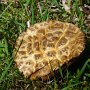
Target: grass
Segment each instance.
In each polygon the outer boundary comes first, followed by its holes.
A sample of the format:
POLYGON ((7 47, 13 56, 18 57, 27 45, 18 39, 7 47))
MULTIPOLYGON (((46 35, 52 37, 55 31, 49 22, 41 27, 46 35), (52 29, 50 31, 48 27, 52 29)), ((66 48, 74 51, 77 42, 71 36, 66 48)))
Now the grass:
MULTIPOLYGON (((80 27, 82 31, 86 34, 86 38, 89 31, 88 26, 87 28, 84 21, 85 17, 83 16, 85 16, 83 12, 81 12, 78 4, 78 0, 73 0, 71 9, 71 13, 66 12, 59 0, 46 0, 46 3, 45 3, 41 0, 39 2, 39 7, 37 2, 34 0, 19 0, 18 4, 15 4, 10 0, 7 5, 1 4, 0 5, 0 90, 89 90, 90 88, 90 54, 89 56, 90 48, 90 41, 88 37, 87 39, 85 52, 80 59, 80 61, 77 66, 77 67, 73 72, 72 68, 75 66, 67 67, 66 72, 63 72, 61 68, 59 70, 60 73, 58 77, 55 76, 55 79, 51 81, 47 82, 39 81, 31 81, 27 79, 25 79, 15 66, 15 64, 13 58, 13 54, 14 45, 15 41, 21 32, 23 32, 26 28, 27 27, 26 22, 29 21, 32 26, 34 23, 44 21, 50 19, 60 20, 60 21, 73 23, 80 27), (55 6, 55 8, 54 8, 50 6, 55 6), (60 78, 61 77, 63 78, 60 78)), ((90 3, 88 0, 86 1, 89 3, 90 3)), ((75 65, 74 63, 73 65, 75 65)), ((82 4, 81 5, 82 7, 82 4)))

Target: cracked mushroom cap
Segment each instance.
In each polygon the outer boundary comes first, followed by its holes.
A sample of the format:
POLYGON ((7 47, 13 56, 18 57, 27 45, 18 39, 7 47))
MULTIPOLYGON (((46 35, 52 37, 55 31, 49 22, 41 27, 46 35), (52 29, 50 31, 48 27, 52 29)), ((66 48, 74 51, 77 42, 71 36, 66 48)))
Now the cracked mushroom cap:
POLYGON ((82 31, 77 27, 74 25, 70 23, 66 23, 58 21, 44 21, 46 22, 37 23, 30 27, 24 32, 20 34, 20 35, 16 41, 14 52, 14 59, 16 63, 17 67, 18 68, 20 72, 22 72, 24 76, 30 78, 32 80, 38 78, 44 78, 44 77, 49 75, 52 74, 52 70, 53 69, 54 71, 59 69, 58 65, 59 63, 61 67, 62 66, 66 63, 70 61, 71 59, 76 57, 79 56, 84 49, 85 45, 84 35, 82 31), (51 65, 52 67, 52 69, 51 70, 51 65))

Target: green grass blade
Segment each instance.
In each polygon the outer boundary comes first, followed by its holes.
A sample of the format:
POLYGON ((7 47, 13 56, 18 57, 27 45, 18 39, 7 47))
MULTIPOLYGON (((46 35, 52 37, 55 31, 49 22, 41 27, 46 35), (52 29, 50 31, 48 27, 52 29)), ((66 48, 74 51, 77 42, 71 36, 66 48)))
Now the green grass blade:
POLYGON ((73 87, 83 83, 84 82, 80 82, 78 83, 74 83, 76 84, 69 85, 66 87, 60 90, 69 90, 70 88, 74 88, 73 87))
POLYGON ((52 3, 56 5, 58 5, 58 4, 57 0, 52 0, 52 3))
POLYGON ((29 4, 30 2, 31 4, 31 0, 26 0, 26 8, 29 4))
POLYGON ((11 61, 7 67, 5 67, 4 71, 3 71, 1 76, 0 77, 0 84, 2 82, 5 76, 8 72, 8 71, 11 66, 13 62, 13 60, 11 60, 11 61))
POLYGON ((7 6, 8 7, 4 9, 6 10, 2 10, 4 11, 0 14, 0 17, 2 17, 4 13, 5 13, 8 8, 9 10, 9 7, 13 4, 11 3, 7 6))
POLYGON ((77 76, 77 80, 79 80, 82 74, 83 74, 88 63, 89 61, 90 63, 90 59, 88 59, 83 66, 81 70, 78 74, 77 76))
POLYGON ((90 71, 90 65, 88 63, 87 66, 90 71))
POLYGON ((19 21, 14 21, 15 24, 22 27, 23 28, 25 28, 25 25, 22 23, 17 22, 19 21))
POLYGON ((35 22, 34 10, 34 0, 32 0, 31 9, 31 15, 32 13, 31 20, 31 24, 34 24, 35 22))
POLYGON ((48 11, 47 8, 44 12, 44 13, 41 18, 42 18, 42 21, 45 21, 48 17, 48 11))
POLYGON ((76 5, 75 3, 76 7, 76 13, 79 18, 80 10, 78 4, 78 0, 75 0, 76 5))
POLYGON ((61 68, 60 64, 58 64, 59 68, 59 72, 62 78, 63 78, 62 68, 61 68))
POLYGON ((4 37, 5 45, 5 50, 7 57, 9 55, 8 48, 8 44, 6 38, 7 37, 4 37))
POLYGON ((90 78, 90 74, 87 73, 84 75, 90 78))

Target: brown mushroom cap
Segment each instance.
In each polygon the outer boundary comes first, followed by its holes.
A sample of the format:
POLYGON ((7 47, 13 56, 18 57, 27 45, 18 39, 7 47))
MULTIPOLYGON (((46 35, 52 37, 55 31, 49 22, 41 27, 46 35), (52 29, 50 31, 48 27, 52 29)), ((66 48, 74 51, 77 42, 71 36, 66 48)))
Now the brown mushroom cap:
POLYGON ((51 74, 52 73, 52 69, 55 70, 53 71, 58 70, 58 65, 59 63, 62 67, 67 61, 68 63, 71 59, 76 57, 80 55, 83 50, 84 50, 85 46, 84 34, 83 33, 79 28, 74 25, 70 23, 66 23, 58 21, 44 21, 46 22, 37 23, 27 29, 26 32, 24 32, 20 35, 16 41, 15 47, 14 51, 15 61, 20 72, 22 72, 25 77, 30 77, 31 80, 38 78, 46 76, 51 74), (52 68, 51 70, 51 66, 52 68))

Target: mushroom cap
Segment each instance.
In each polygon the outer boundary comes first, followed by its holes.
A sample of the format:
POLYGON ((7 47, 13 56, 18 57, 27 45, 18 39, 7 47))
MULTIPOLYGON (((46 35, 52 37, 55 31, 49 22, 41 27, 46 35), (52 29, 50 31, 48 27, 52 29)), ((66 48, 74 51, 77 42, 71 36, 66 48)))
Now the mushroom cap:
POLYGON ((78 27, 70 23, 68 23, 57 21, 53 21, 49 20, 51 21, 46 21, 39 23, 37 23, 28 28, 27 29, 26 31, 21 33, 17 40, 16 40, 14 52, 14 59, 16 63, 17 67, 18 68, 20 72, 22 72, 24 76, 30 78, 32 80, 38 78, 42 78, 44 77, 52 74, 52 70, 54 71, 59 69, 58 65, 62 66, 66 63, 67 63, 74 58, 80 55, 82 51, 83 51, 85 47, 85 43, 84 34, 78 27))

